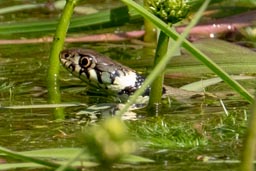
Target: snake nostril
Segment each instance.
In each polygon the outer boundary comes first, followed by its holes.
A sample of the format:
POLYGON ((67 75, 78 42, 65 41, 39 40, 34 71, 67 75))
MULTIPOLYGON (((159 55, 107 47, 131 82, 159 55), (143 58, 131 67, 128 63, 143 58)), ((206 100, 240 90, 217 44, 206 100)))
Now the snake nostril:
POLYGON ((75 66, 72 64, 71 64, 67 67, 73 72, 75 70, 75 66))

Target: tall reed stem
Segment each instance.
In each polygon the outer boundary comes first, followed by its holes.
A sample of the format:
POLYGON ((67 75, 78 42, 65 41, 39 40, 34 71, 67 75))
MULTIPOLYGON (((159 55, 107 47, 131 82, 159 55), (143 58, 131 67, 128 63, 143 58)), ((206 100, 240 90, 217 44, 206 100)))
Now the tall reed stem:
POLYGON ((255 97, 253 106, 252 107, 252 111, 250 117, 249 122, 244 140, 243 145, 243 149, 241 157, 241 162, 240 171, 254 171, 254 160, 255 154, 256 136, 256 97, 255 97))
MULTIPOLYGON (((151 86, 150 97, 148 105, 148 108, 149 114, 154 115, 156 110, 159 110, 154 108, 161 108, 161 100, 163 89, 164 71, 164 70, 158 75, 157 75, 155 79, 152 83, 151 86)), ((164 32, 160 31, 160 36, 159 34, 158 42, 155 54, 154 65, 154 67, 161 61, 167 52, 168 46, 169 38, 164 32)), ((164 65, 163 67, 165 67, 164 65)))
MULTIPOLYGON (((62 14, 58 25, 56 31, 53 41, 52 47, 51 47, 49 59, 49 65, 47 77, 48 95, 48 102, 53 104, 60 103, 61 103, 61 97, 59 87, 59 72, 60 68, 59 55, 63 47, 66 35, 73 11, 74 8, 76 4, 79 0, 67 0, 62 14)), ((61 120, 65 118, 64 112, 63 108, 55 108, 54 111, 54 118, 58 120, 61 120)))

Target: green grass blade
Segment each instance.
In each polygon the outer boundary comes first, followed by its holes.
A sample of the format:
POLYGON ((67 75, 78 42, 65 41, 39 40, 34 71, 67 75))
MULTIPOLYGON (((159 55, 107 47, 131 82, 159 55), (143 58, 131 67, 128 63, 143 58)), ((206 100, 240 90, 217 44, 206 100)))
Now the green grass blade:
MULTIPOLYGON (((197 81, 189 84, 184 85, 181 87, 179 88, 181 89, 189 91, 195 91, 202 92, 204 91, 206 87, 218 84, 219 83, 222 81, 224 81, 219 78, 220 77, 215 78, 212 78, 204 80, 197 81)), ((252 79, 256 79, 256 77, 250 76, 245 76, 241 75, 243 76, 238 75, 238 76, 235 75, 231 77, 234 78, 232 79, 239 80, 252 79)))
MULTIPOLYGON (((40 168, 40 170, 43 170, 43 168, 47 167, 36 163, 28 162, 26 162, 22 163, 13 163, 1 164, 0 171, 12 170, 28 168, 35 170, 40 168)), ((77 161, 73 163, 72 162, 72 167, 82 167, 80 166, 87 168, 94 167, 98 166, 98 164, 94 162, 86 161, 80 162, 82 161, 77 161)), ((58 162, 59 165, 63 165, 67 162, 65 161, 58 161, 58 162)), ((66 171, 67 171, 71 169, 67 168, 66 171)), ((77 169, 74 169, 74 171, 77 171, 77 169)))
POLYGON ((133 155, 126 155, 121 158, 121 162, 128 163, 150 163, 154 162, 154 160, 139 156, 133 155))
POLYGON ((21 168, 45 168, 45 166, 35 163, 27 162, 25 163, 13 163, 1 164, 0 171, 13 170, 21 168))
POLYGON ((44 7, 45 4, 23 4, 25 5, 20 5, 12 6, 4 8, 1 8, 0 10, 0 14, 10 13, 11 12, 15 12, 28 9, 32 9, 42 7, 44 7))
MULTIPOLYGON (((56 30, 56 27, 58 23, 58 19, 54 19, 52 20, 38 21, 28 22, 8 23, 2 24, 0 28, 0 34, 6 34, 21 33, 40 32, 47 31, 51 32, 56 30)), ((101 11, 97 13, 82 16, 72 17, 72 19, 70 23, 69 29, 75 29, 75 28, 95 26, 106 24, 112 25, 114 24, 112 23, 117 24, 117 22, 112 21, 111 14, 113 17, 113 14, 117 8, 113 8, 115 9, 101 11)), ((128 15, 128 19, 127 17, 125 21, 120 15, 120 18, 117 18, 117 21, 123 21, 119 23, 122 24, 123 22, 127 22, 130 19, 135 18, 135 20, 139 16, 137 12, 133 10, 129 10, 127 14, 124 15, 128 15)), ((125 8, 125 6, 121 6, 123 7, 118 7, 121 8, 125 8)))
MULTIPOLYGON (((137 97, 141 95, 152 82, 156 77, 165 67, 169 60, 173 57, 174 53, 176 53, 177 48, 179 48, 182 43, 185 39, 188 34, 189 34, 189 30, 195 25, 200 18, 200 17, 210 1, 211 0, 206 0, 197 13, 194 18, 187 27, 184 31, 179 37, 177 34, 178 38, 176 42, 167 52, 162 59, 155 67, 147 78, 143 84, 134 94, 134 95, 129 97, 128 101, 123 108, 119 111, 118 115, 120 115, 121 116, 124 112, 128 110, 129 106, 133 104, 136 101, 137 97)), ((135 8, 142 13, 146 13, 151 16, 151 14, 153 18, 154 16, 142 7, 138 5, 132 1, 126 0, 122 0, 122 1, 135 8)), ((167 30, 171 31, 171 29, 164 23, 160 20, 159 20, 161 23, 165 25, 167 30)))
MULTIPOLYGON (((2 153, 8 155, 10 157, 17 159, 19 159, 23 161, 32 162, 37 164, 42 165, 46 167, 55 168, 59 167, 61 165, 52 162, 46 161, 36 158, 23 155, 20 154, 16 152, 14 152, 3 147, 0 147, 0 153, 2 153)), ((68 170, 72 170, 74 169, 70 169, 68 170)))
POLYGON ((86 150, 82 149, 81 150, 77 152, 74 156, 75 157, 70 158, 67 162, 63 164, 58 168, 54 171, 65 171, 66 170, 75 162, 86 152, 84 151, 86 150))
MULTIPOLYGON (((29 151, 25 151, 19 152, 19 154, 28 156, 33 157, 47 158, 52 159, 52 158, 65 159, 70 159, 75 157, 77 153, 78 153, 84 149, 81 148, 49 148, 45 149, 42 149, 29 151)), ((83 159, 88 160, 90 160, 91 159, 89 155, 83 155, 83 159)), ((85 152, 84 154, 86 154, 85 152)))
MULTIPOLYGON (((53 20, 39 21, 28 22, 5 24, 0 27, 0 34, 4 34, 21 33, 40 32, 47 31, 55 31, 58 22, 57 18, 53 20)), ((103 24, 109 22, 110 22, 110 15, 111 11, 110 10, 106 10, 98 13, 84 16, 76 17, 72 18, 69 29, 70 28, 76 28, 89 26, 103 24)))
POLYGON ((28 105, 21 105, 5 106, 1 106, 0 109, 15 109, 13 110, 20 109, 37 109, 41 108, 39 109, 46 108, 57 108, 61 107, 63 108, 67 107, 82 106, 87 106, 87 105, 79 103, 68 103, 64 104, 65 103, 61 104, 44 104, 28 105))

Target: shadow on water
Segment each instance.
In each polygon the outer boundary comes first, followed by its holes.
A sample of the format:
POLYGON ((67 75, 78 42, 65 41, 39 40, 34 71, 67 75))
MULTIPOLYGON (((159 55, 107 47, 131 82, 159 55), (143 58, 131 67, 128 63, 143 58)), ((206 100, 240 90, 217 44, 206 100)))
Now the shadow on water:
MULTIPOLYGON (((146 118, 142 116, 136 120, 127 121, 127 125, 131 131, 132 136, 141 142, 141 147, 138 151, 139 154, 155 160, 155 164, 131 165, 117 165, 114 170, 127 170, 131 169, 136 170, 212 170, 210 169, 227 170, 237 168, 237 164, 209 164, 200 162, 200 156, 205 157, 209 156, 212 160, 219 159, 238 159, 239 150, 240 150, 242 134, 245 128, 247 103, 242 101, 233 100, 231 99, 224 102, 230 113, 229 117, 224 114, 223 108, 218 100, 209 100, 205 99, 192 104, 187 104, 173 103, 171 107, 164 110, 165 114, 163 117, 158 117, 146 118)), ((66 108, 67 119, 63 122, 53 122, 52 109, 24 109, 20 110, 0 109, 0 145, 15 150, 28 150, 53 147, 76 147, 81 145, 77 137, 81 129, 80 122, 75 115, 83 107, 74 107, 70 108, 66 108)), ((47 104, 46 78, 48 57, 50 45, 46 44, 39 45, 30 45, 0 46, 0 96, 1 106, 25 105, 38 104, 47 104)), ((90 105, 101 103, 109 103, 117 101, 114 97, 92 96, 85 95, 85 84, 72 76, 62 67, 60 82, 63 102, 78 102, 90 105)), ((113 44, 108 44, 104 46, 98 44, 91 47, 118 60, 128 65, 130 60, 137 60, 140 64, 140 58, 143 54, 142 49, 134 48, 134 45, 126 45, 122 46, 113 44)), ((135 69, 145 74, 149 68, 136 66, 135 69)), ((176 83, 172 77, 166 80, 171 82, 171 86, 180 85, 182 81, 176 83)), ((143 110, 138 112, 143 115, 143 110)), ((189 82, 184 79, 183 82, 189 82)))

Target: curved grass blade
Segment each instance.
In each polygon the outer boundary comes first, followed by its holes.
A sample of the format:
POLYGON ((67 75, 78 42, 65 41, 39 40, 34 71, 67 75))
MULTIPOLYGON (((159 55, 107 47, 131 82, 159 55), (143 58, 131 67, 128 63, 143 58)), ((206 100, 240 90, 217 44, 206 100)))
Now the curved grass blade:
MULTIPOLYGON (((45 166, 35 163, 29 162, 25 162, 23 163, 15 163, 1 164, 0 171, 1 171, 20 169, 28 168, 33 169, 35 170, 40 168, 41 169, 45 168, 45 166)), ((87 168, 94 167, 98 166, 98 164, 93 162, 85 161, 84 160, 81 164, 81 161, 76 161, 72 163, 72 167, 80 167, 82 166, 87 168)), ((67 162, 64 161, 58 161, 58 164, 63 165, 67 162)), ((69 168, 65 168, 66 170, 66 171, 70 170, 69 168)), ((77 169, 73 169, 73 171, 77 171, 77 169)))
POLYGON ((28 9, 33 9, 43 7, 46 5, 44 4, 23 4, 25 5, 20 5, 12 6, 4 8, 1 8, 0 10, 0 14, 11 13, 11 12, 15 12, 28 9))
MULTIPOLYGON (((14 152, 3 147, 0 147, 0 153, 6 154, 10 157, 17 159, 19 159, 23 161, 33 162, 34 163, 45 166, 45 167, 56 168, 60 167, 60 164, 55 163, 47 161, 46 161, 36 158, 23 155, 20 154, 16 152, 14 152)), ((66 170, 74 171, 75 170, 70 168, 66 170)))
MULTIPOLYGON (((118 113, 120 117, 124 112, 128 110, 129 106, 130 106, 136 101, 137 97, 141 95, 152 82, 156 77, 165 67, 168 62, 173 56, 173 55, 180 46, 185 39, 188 34, 189 34, 189 30, 195 25, 200 18, 203 12, 209 4, 210 0, 206 0, 197 13, 194 18, 180 36, 177 35, 176 39, 174 40, 177 40, 175 44, 169 49, 162 59, 156 66, 152 71, 140 88, 135 92, 133 96, 130 96, 130 97, 125 105, 118 113)), ((124 2, 138 10, 144 16, 145 12, 148 16, 154 17, 154 15, 150 13, 142 7, 132 1, 126 0, 121 0, 124 2)), ((172 32, 166 24, 160 20, 159 21, 156 17, 155 19, 163 24, 167 30, 172 32)), ((151 18, 147 18, 151 20, 153 19, 151 18)))
POLYGON ((43 104, 27 105, 22 105, 6 106, 1 106, 0 109, 37 109, 41 108, 39 109, 46 108, 57 108, 61 107, 63 108, 67 107, 82 106, 87 106, 86 104, 78 103, 68 103, 64 104, 64 103, 62 104, 43 104))
MULTIPOLYGON (((0 34, 4 34, 23 33, 38 32, 51 31, 55 31, 58 23, 58 19, 53 19, 55 20, 37 21, 30 22, 10 23, 6 23, 1 25, 0 30, 0 34)), ((114 9, 102 11, 94 14, 91 14, 83 16, 73 17, 70 23, 69 29, 73 29, 77 28, 84 27, 98 26, 106 24, 113 25, 113 23, 117 24, 117 21, 113 22, 111 16, 116 9, 115 7, 114 9)), ((124 22, 124 18, 121 18, 117 19, 118 21, 123 20, 120 24, 134 18, 135 19, 139 17, 138 13, 137 12, 133 10, 129 10, 127 14, 125 14, 129 16, 124 22)), ((123 8, 125 7, 121 7, 119 8, 123 8)))
MULTIPOLYGON (((55 20, 37 21, 30 22, 14 23, 8 24, 8 23, 1 25, 0 30, 0 34, 4 34, 23 33, 38 32, 51 31, 55 31, 58 21, 57 19, 53 19, 55 20)), ((70 27, 68 28, 75 28, 91 26, 96 25, 102 25, 102 24, 110 22, 110 10, 106 10, 108 11, 103 11, 95 14, 85 15, 87 16, 74 17, 70 23, 70 27)))
MULTIPOLYGON (((231 87, 236 91, 249 102, 252 103, 254 100, 252 95, 243 87, 236 81, 230 77, 227 73, 214 62, 203 53, 193 46, 194 45, 189 42, 190 41, 184 40, 182 46, 196 58, 209 68, 231 87)), ((169 26, 159 19, 142 7, 136 3, 130 0, 120 0, 123 2, 129 6, 130 6, 139 12, 141 15, 149 20, 153 23, 164 32, 173 39, 176 40, 178 39, 179 35, 168 27, 169 26)), ((168 62, 169 58, 168 60, 164 60, 164 62, 168 62)))
MULTIPOLYGON (((222 80, 218 77, 216 78, 212 78, 204 80, 197 81, 195 82, 184 85, 181 87, 179 88, 181 89, 189 91, 196 91, 200 92, 204 91, 205 88, 209 86, 215 85, 224 80, 222 80)), ((254 79, 256 78, 256 77, 252 76, 244 76, 234 75, 230 77, 234 78, 233 79, 237 80, 254 79)))

